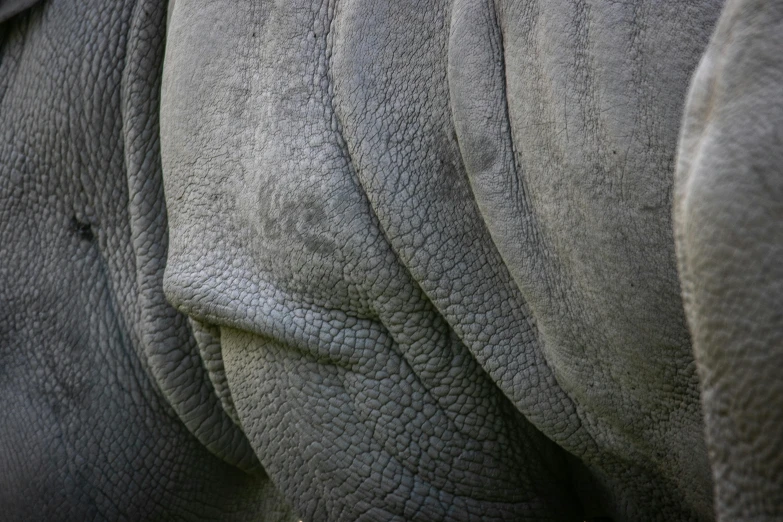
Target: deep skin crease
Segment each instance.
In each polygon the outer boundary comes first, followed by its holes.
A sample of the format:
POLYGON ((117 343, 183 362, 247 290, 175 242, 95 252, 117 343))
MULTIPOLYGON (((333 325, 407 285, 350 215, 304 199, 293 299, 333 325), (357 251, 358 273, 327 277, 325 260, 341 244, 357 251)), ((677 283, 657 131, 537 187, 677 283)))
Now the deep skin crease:
POLYGON ((220 404, 202 367, 186 317, 167 304, 161 290, 167 233, 160 164, 157 116, 164 37, 165 4, 147 1, 51 1, 23 10, 31 2, 2 2, 0 25, 0 398, 0 520, 14 522, 110 520, 114 521, 257 520, 262 512, 267 520, 292 520, 238 428, 215 405, 220 404))
POLYGON ((720 12, 720 2, 450 1, 430 2, 295 1, 237 6, 227 2, 178 2, 171 10, 161 109, 162 152, 171 241, 164 285, 169 300, 219 337, 224 372, 236 414, 257 456, 285 497, 306 520, 464 520, 483 519, 578 520, 599 515, 621 520, 712 520, 713 494, 696 370, 679 287, 672 228, 671 205, 676 146, 686 90, 720 12))
POLYGON ((783 519, 783 453, 779 450, 783 435, 783 383, 780 378, 783 355, 783 170, 783 1, 732 0, 727 3, 708 48, 693 79, 681 132, 677 168, 674 212, 678 259, 683 285, 683 294, 693 337, 694 350, 701 377, 707 441, 716 485, 716 515, 720 521, 749 520, 770 521, 783 519))
POLYGON ((13 521, 132 520, 778 520, 783 514, 779 364, 781 339, 781 178, 783 1, 729 0, 713 35, 721 2, 470 0, 371 2, 337 0, 264 2, 116 0, 0 1, 0 398, 0 518, 13 521))

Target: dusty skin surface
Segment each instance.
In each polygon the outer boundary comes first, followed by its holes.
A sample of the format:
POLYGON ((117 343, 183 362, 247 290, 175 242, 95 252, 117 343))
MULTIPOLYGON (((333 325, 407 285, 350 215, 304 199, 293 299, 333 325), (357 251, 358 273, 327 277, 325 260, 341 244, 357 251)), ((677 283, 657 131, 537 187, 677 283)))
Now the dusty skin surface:
POLYGON ((262 464, 296 510, 309 520, 574 519, 603 514, 619 520, 710 520, 713 516, 712 480, 704 441, 698 382, 679 288, 670 213, 677 137, 687 86, 720 12, 719 2, 455 2, 286 2, 239 6, 226 2, 176 2, 170 14, 161 111, 162 152, 171 241, 164 285, 168 297, 179 309, 218 332, 226 379, 238 418, 262 464))
POLYGON ((0 517, 3 521, 162 520, 556 520, 778 520, 783 517, 781 346, 783 342, 783 197, 783 1, 744 0, 675 2, 563 0, 306 1, 4 0, 0 2, 0 398, 0 517))
POLYGON ((675 211, 678 253, 685 301, 694 341, 694 349, 701 376, 708 446, 716 484, 716 510, 720 521, 783 519, 783 410, 780 406, 783 388, 779 373, 783 365, 783 170, 783 2, 729 1, 694 79, 683 124, 678 161, 675 211))
POLYGON ((158 1, 46 1, 0 24, 0 398, 0 519, 8 522, 236 520, 290 518, 239 429, 214 405, 220 404, 205 375, 186 318, 166 303, 162 290, 167 234, 159 155, 157 118, 166 11, 158 1))

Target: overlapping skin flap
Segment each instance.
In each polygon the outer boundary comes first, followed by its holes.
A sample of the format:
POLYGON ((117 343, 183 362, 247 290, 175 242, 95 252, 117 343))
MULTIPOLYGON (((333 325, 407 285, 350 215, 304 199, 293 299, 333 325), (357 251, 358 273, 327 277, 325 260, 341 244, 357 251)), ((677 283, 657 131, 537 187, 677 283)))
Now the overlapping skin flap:
POLYGON ((195 320, 219 327, 222 361, 236 414, 263 466, 302 516, 309 519, 481 519, 582 520, 584 516, 611 515, 620 520, 709 520, 712 497, 695 370, 679 291, 669 209, 677 132, 685 90, 720 9, 717 1, 686 4, 583 2, 378 2, 354 0, 233 6, 222 2, 176 4, 171 15, 164 80, 161 130, 171 243, 165 282, 168 298, 195 320))

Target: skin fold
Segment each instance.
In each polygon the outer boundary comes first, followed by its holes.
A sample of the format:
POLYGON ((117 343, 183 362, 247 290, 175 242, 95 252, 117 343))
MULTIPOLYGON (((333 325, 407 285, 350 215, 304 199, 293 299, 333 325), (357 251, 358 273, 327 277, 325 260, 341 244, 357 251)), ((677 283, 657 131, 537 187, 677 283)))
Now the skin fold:
POLYGON ((589 0, 295 0, 236 2, 225 0, 0 0, 0 398, 0 519, 13 521, 152 520, 370 521, 583 520, 645 521, 778 520, 782 515, 781 402, 782 263, 783 2, 755 0, 639 1, 589 0))
POLYGON ((670 212, 676 145, 686 89, 720 12, 719 2, 358 2, 283 2, 237 6, 215 2, 178 2, 171 10, 161 109, 162 156, 171 241, 163 287, 172 303, 201 323, 217 328, 225 376, 239 420, 258 457, 286 498, 306 520, 332 520, 577 520, 600 515, 620 520, 710 520, 713 516, 712 486, 696 372, 679 286, 670 212))
POLYGON ((782 384, 778 373, 783 364, 783 263, 783 202, 783 90, 783 2, 729 1, 692 83, 684 120, 678 157, 675 214, 678 260, 683 283, 683 293, 694 342, 694 350, 701 379, 708 449, 716 486, 716 510, 719 520, 777 520, 783 518, 783 458, 779 447, 783 436, 782 384))
POLYGON ((0 456, 0 518, 5 521, 164 520, 256 520, 260 511, 270 520, 292 519, 237 426, 224 413, 204 371, 186 318, 165 302, 161 281, 165 262, 167 231, 160 167, 157 117, 166 7, 155 1, 95 2, 44 2, 0 24, 0 299, 0 456))

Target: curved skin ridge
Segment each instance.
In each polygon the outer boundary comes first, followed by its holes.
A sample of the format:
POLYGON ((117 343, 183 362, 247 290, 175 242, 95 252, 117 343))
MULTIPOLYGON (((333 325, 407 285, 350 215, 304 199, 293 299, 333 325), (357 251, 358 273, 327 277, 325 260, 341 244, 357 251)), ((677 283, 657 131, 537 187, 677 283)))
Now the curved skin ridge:
POLYGON ((135 267, 137 275, 139 317, 133 322, 143 348, 140 358, 146 369, 155 379, 157 385, 191 432, 212 452, 227 462, 249 472, 258 472, 259 464, 246 439, 221 406, 226 399, 219 400, 210 381, 211 372, 204 372, 203 355, 199 351, 186 317, 172 308, 161 291, 166 258, 167 238, 166 213, 159 159, 159 141, 151 138, 157 129, 157 120, 149 116, 155 114, 159 100, 161 62, 163 57, 165 6, 148 1, 135 4, 128 39, 130 43, 121 82, 122 118, 130 220, 135 267), (147 35, 156 35, 151 40, 147 35))
POLYGON ((170 299, 198 320, 220 325, 221 349, 226 375, 239 419, 265 469, 304 518, 343 520, 369 518, 417 520, 480 519, 579 520, 579 504, 572 491, 563 453, 531 426, 502 395, 399 261, 368 205, 331 107, 327 49, 339 35, 333 5, 314 13, 305 1, 260 12, 236 12, 216 3, 191 13, 174 6, 170 34, 188 48, 190 39, 210 34, 235 35, 240 41, 213 41, 203 53, 176 55, 176 46, 169 46, 165 73, 163 114, 171 114, 178 127, 162 126, 166 189, 172 234, 165 285, 170 299), (240 63, 227 72, 208 50, 218 53, 239 48, 240 63), (273 49, 290 49, 302 54, 293 57, 254 50, 263 43, 273 49), (227 29, 253 16, 257 23, 243 31, 227 29), (190 70, 205 71, 192 84, 190 70), (234 144, 253 143, 251 151, 234 144), (207 249, 200 252, 193 236, 207 249))
MULTIPOLYGON (((534 2, 463 2, 467 16, 458 17, 466 29, 452 24, 450 90, 459 144, 473 192, 492 239, 536 319, 539 346, 563 389, 575 404, 583 437, 569 437, 536 423, 548 435, 613 483, 607 485, 618 497, 612 504, 631 504, 625 508, 637 518, 663 504, 671 517, 707 519, 711 512, 711 490, 698 405, 698 384, 691 361, 690 344, 681 307, 669 228, 668 197, 682 96, 721 6, 716 2, 677 8, 654 3, 548 2, 545 10, 534 2), (688 20, 698 38, 661 46, 669 31, 681 31, 682 20, 688 20)), ((514 401, 530 419, 523 402, 514 401)))
POLYGON ((41 0, 4 0, 0 5, 0 23, 5 21, 31 7, 41 0))
POLYGON ((717 520, 775 520, 783 517, 783 461, 779 446, 782 439, 783 413, 775 404, 783 389, 778 373, 783 363, 783 323, 780 312, 783 308, 783 233, 780 225, 783 220, 783 148, 780 131, 783 120, 783 54, 783 2, 729 1, 690 88, 678 155, 675 214, 678 260, 702 388, 707 440, 716 487, 717 520))
POLYGON ((302 517, 311 520, 581 520, 610 515, 616 520, 710 520, 713 515, 712 484, 703 436, 698 382, 679 290, 669 211, 677 131, 687 84, 721 9, 718 1, 679 3, 644 2, 532 1, 297 1, 246 5, 204 0, 176 4, 171 12, 163 81, 161 139, 171 237, 164 286, 171 302, 219 336, 223 370, 210 375, 219 390, 226 381, 238 420, 265 470, 302 517))
MULTIPOLYGON (((246 437, 224 413, 205 373, 185 317, 168 304, 162 291, 167 231, 158 139, 160 76, 163 55, 165 4, 151 0, 44 1, 0 23, 0 331, 0 519, 11 522, 65 522, 89 520, 257 520, 260 511, 270 520, 292 520, 292 515, 261 468, 246 437)), ((0 2, 0 19, 8 6, 31 3, 0 2)))

